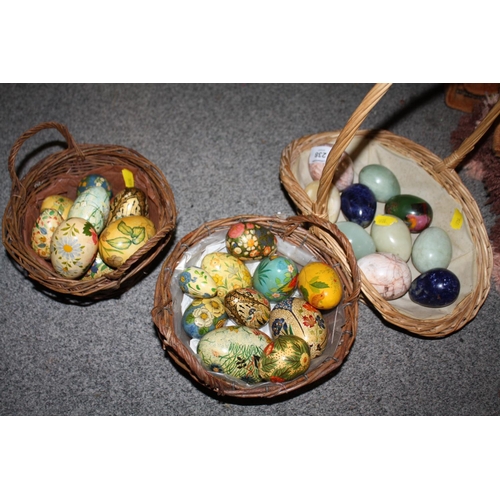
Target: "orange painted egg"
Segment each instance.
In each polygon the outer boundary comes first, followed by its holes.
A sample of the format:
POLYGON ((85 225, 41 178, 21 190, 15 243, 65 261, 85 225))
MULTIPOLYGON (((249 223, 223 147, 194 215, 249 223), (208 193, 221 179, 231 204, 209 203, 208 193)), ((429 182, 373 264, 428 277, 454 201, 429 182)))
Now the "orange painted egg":
POLYGON ((333 308, 339 304, 343 295, 343 288, 341 280, 336 270, 332 267, 322 262, 312 262, 305 265, 300 271, 298 277, 298 288, 302 294, 305 300, 315 307, 324 310, 333 308))

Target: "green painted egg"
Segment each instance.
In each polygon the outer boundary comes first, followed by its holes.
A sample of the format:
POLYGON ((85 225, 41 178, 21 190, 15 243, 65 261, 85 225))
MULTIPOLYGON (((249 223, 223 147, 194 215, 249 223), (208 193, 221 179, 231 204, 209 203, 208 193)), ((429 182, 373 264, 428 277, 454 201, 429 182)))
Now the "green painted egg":
POLYGON ((229 253, 242 260, 259 260, 274 253, 277 248, 277 238, 270 230, 257 224, 249 222, 239 222, 230 227, 226 235, 226 247, 229 253))
POLYGON ((199 338, 211 331, 224 326, 228 320, 228 316, 221 300, 216 296, 211 298, 200 298, 194 299, 184 312, 182 318, 182 325, 185 332, 192 338, 199 338))

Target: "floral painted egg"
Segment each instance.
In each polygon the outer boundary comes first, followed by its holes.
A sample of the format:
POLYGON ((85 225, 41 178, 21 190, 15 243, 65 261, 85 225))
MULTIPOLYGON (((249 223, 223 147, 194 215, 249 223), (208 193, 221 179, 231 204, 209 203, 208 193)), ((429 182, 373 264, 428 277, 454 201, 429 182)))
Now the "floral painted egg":
POLYGON ((359 183, 355 183, 348 187, 342 192, 341 199, 341 210, 347 220, 358 224, 364 228, 368 227, 372 222, 376 212, 377 207, 377 203, 374 193, 366 186, 359 183))
POLYGON ((278 383, 292 380, 305 373, 309 368, 311 361, 311 356, 309 347, 305 340, 300 337, 293 335, 281 335, 272 340, 264 349, 258 363, 259 375, 264 380, 278 383))
POLYGON ((310 350, 311 358, 315 358, 321 354, 327 345, 327 331, 324 319, 322 314, 319 310, 315 308, 304 299, 297 297, 291 297, 276 304, 271 312, 269 323, 271 332, 274 336, 285 335, 295 335, 305 340, 308 345, 310 350))
POLYGON ((31 246, 39 256, 46 260, 50 260, 50 245, 53 234, 59 225, 63 222, 63 218, 57 210, 53 209, 45 209, 40 214, 34 224, 31 237, 31 246))
POLYGON ((210 298, 204 298, 194 299, 184 312, 182 318, 182 326, 185 332, 192 338, 198 339, 210 331, 224 326, 228 319, 223 303, 217 296, 210 298))
POLYGON ((99 252, 98 252, 92 264, 86 273, 81 280, 90 280, 96 279, 106 274, 114 271, 114 269, 110 267, 104 262, 100 256, 99 252))
POLYGON ((279 255, 272 255, 261 260, 259 264, 254 271, 252 279, 253 287, 272 302, 277 302, 291 296, 296 289, 298 276, 298 269, 295 263, 289 258, 279 255))
POLYGON ((406 262, 408 261, 411 255, 413 242, 410 230, 406 224, 398 217, 391 215, 385 215, 381 214, 376 216, 370 230, 370 234, 376 246, 377 252, 382 252, 395 254, 406 262))
POLYGON ((258 372, 258 362, 264 349, 271 341, 270 337, 260 330, 242 326, 227 326, 210 331, 202 337, 197 346, 197 352, 203 365, 207 370, 229 376, 251 384, 263 382, 258 372))
POLYGON ((397 216, 407 225, 412 233, 418 233, 429 227, 433 219, 433 210, 429 203, 420 197, 409 194, 400 194, 390 198, 385 205, 385 213, 397 216))
POLYGON ((268 300, 263 294, 252 288, 240 288, 228 292, 224 300, 224 305, 229 318, 233 320, 237 324, 254 328, 260 328, 268 322, 270 315, 270 304, 268 300))
POLYGON ((89 174, 81 179, 77 187, 77 196, 84 192, 87 189, 91 187, 100 187, 104 188, 107 192, 110 199, 112 196, 112 190, 111 186, 107 180, 102 176, 98 174, 89 174))
POLYGON ((338 305, 342 299, 343 291, 343 286, 340 277, 334 268, 322 262, 310 262, 301 269, 298 276, 298 288, 304 299, 316 308, 323 310, 330 309, 338 305))
POLYGON ((385 166, 378 164, 370 164, 363 167, 359 173, 359 183, 366 185, 374 194, 377 201, 383 203, 387 202, 392 197, 400 194, 401 190, 399 182, 397 178, 393 172, 385 166))
POLYGON ((193 298, 209 298, 217 295, 217 285, 213 279, 206 271, 199 267, 195 266, 189 266, 181 272, 178 278, 179 285, 183 293, 193 298))
POLYGON ((459 295, 461 286, 459 279, 452 271, 444 268, 435 268, 427 271, 418 276, 411 284, 409 291, 409 296, 412 301, 420 305, 433 308, 446 307, 456 301, 459 295))
POLYGON ((137 251, 141 248, 155 235, 156 231, 154 223, 148 218, 141 216, 130 216, 114 221, 105 227, 99 238, 99 252, 103 260, 109 267, 116 268, 120 266, 137 251))
POLYGON ((412 280, 411 270, 406 262, 402 259, 394 254, 379 252, 364 257, 358 260, 358 266, 363 273, 366 279, 378 292, 385 300, 393 300, 403 296, 409 290, 412 280))
POLYGON ((68 218, 69 211, 74 201, 66 196, 58 195, 50 195, 45 198, 42 202, 40 210, 41 212, 46 209, 54 209, 58 211, 61 215, 64 220, 68 218))
POLYGON ((375 244, 368 231, 363 228, 359 225, 353 222, 347 221, 336 222, 338 229, 347 237, 351 245, 357 260, 358 260, 366 255, 376 252, 375 244))
MULTIPOLYGON (((341 202, 340 201, 340 193, 336 186, 332 185, 328 196, 327 207, 328 220, 333 223, 336 222, 340 213, 341 202)), ((313 181, 305 187, 305 191, 308 196, 313 202, 317 202, 317 195, 319 187, 319 181, 313 181)))
POLYGON ((452 256, 452 243, 450 238, 446 232, 441 228, 437 227, 428 227, 418 235, 413 244, 411 257, 413 264, 418 271, 422 273, 434 268, 447 268, 451 262, 452 256))
POLYGON ((98 234, 100 234, 106 224, 109 211, 109 196, 106 190, 102 187, 91 187, 87 189, 76 198, 68 214, 68 218, 76 217, 85 219, 92 223, 98 234))
POLYGON ((60 224, 54 233, 51 242, 50 258, 53 266, 57 273, 66 278, 73 279, 81 278, 88 270, 95 258, 98 250, 98 235, 93 225, 84 219, 80 218, 69 218, 60 224))
POLYGON ((252 281, 252 277, 249 270, 241 260, 228 253, 222 252, 212 252, 204 256, 201 263, 201 268, 207 272, 213 279, 217 286, 217 296, 223 300, 228 292, 234 289, 251 287, 252 281))
MULTIPOLYGON (((334 186, 340 191, 342 191, 347 187, 353 183, 354 175, 354 165, 352 160, 348 153, 343 152, 338 165, 335 170, 333 181, 334 186)), ((308 165, 310 174, 313 180, 318 180, 321 178, 328 155, 333 146, 329 144, 325 144, 311 148, 308 165)))
POLYGON ((229 228, 225 241, 228 252, 241 260, 260 260, 265 257, 274 253, 277 248, 277 238, 270 230, 257 224, 248 222, 238 222, 229 228))

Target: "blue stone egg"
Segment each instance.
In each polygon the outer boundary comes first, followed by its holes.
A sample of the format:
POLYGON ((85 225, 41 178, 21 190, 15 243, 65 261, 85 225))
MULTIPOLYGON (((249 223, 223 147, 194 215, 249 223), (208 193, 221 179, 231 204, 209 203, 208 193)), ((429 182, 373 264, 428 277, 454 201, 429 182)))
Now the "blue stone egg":
POLYGON ((409 291, 409 296, 412 301, 423 306, 436 308, 445 307, 453 303, 457 299, 460 292, 460 282, 457 276, 450 270, 443 268, 434 268, 423 273, 412 281, 409 291))
POLYGON ((371 189, 364 185, 359 183, 355 183, 346 188, 342 193, 341 198, 341 210, 347 220, 355 223, 364 228, 368 227, 374 219, 377 207, 377 201, 371 189))

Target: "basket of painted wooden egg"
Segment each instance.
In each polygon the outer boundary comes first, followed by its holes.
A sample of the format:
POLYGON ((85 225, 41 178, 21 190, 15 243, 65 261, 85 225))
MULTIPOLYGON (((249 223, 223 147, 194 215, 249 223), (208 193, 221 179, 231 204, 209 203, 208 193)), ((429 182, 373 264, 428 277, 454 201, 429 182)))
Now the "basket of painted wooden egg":
POLYGON ((152 314, 162 345, 172 360, 196 382, 222 396, 245 398, 270 398, 312 386, 339 368, 349 353, 356 336, 360 280, 355 257, 348 239, 332 224, 315 216, 267 217, 248 215, 209 222, 183 237, 168 256, 162 267, 155 290, 155 303, 152 314), (318 227, 338 242, 338 249, 327 248, 311 231, 311 227, 318 227))
MULTIPOLYGON (((356 256, 362 278, 361 300, 376 309, 385 320, 398 327, 424 337, 444 337, 458 330, 474 318, 488 295, 492 268, 492 253, 489 238, 477 203, 462 182, 455 169, 483 135, 500 113, 500 103, 496 105, 468 139, 451 155, 443 160, 425 148, 405 138, 384 130, 358 130, 369 112, 388 90, 389 84, 377 84, 370 91, 342 130, 311 135, 294 140, 282 152, 280 167, 281 182, 301 213, 317 215, 334 223, 348 237, 356 256)), ((335 249, 336 241, 326 242, 335 249)))
POLYGON ((12 193, 3 215, 2 237, 5 248, 27 276, 46 291, 59 293, 69 297, 97 300, 120 293, 134 285, 145 274, 148 267, 166 246, 175 228, 177 212, 172 190, 160 169, 136 151, 117 145, 77 144, 65 126, 56 122, 45 122, 27 131, 16 141, 9 156, 8 167, 12 182, 12 193), (49 155, 33 166, 23 178, 19 179, 16 169, 16 159, 24 143, 36 134, 49 129, 56 129, 67 142, 67 149, 49 155))

